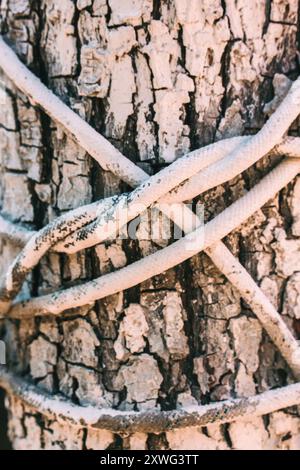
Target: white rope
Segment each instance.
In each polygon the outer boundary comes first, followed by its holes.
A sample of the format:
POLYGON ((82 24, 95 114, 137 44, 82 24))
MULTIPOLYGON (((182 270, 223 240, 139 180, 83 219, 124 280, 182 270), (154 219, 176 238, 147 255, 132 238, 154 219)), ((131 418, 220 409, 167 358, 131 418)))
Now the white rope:
POLYGON ((83 284, 16 304, 10 309, 9 316, 18 318, 38 315, 59 314, 65 310, 93 303, 97 300, 134 286, 177 265, 219 241, 246 220, 275 194, 296 176, 300 169, 300 159, 285 159, 252 189, 204 226, 197 229, 163 249, 156 252, 125 267, 83 284))
POLYGON ((137 432, 154 433, 161 433, 172 429, 193 426, 203 427, 212 424, 220 424, 240 420, 248 420, 256 416, 264 415, 286 407, 300 403, 300 383, 291 385, 246 398, 230 399, 224 401, 201 406, 191 406, 180 409, 169 411, 150 410, 137 412, 133 411, 122 411, 114 409, 97 408, 90 406, 79 406, 59 395, 53 396, 0 369, 0 385, 9 393, 20 399, 30 409, 41 414, 50 419, 54 419, 63 423, 67 422, 72 425, 81 428, 89 428, 104 429, 121 434, 125 434, 137 432))
MULTIPOLYGON (((8 270, 0 294, 0 304, 2 314, 9 309, 11 300, 21 288, 26 276, 39 261, 44 254, 59 240, 64 239, 64 241, 55 245, 56 249, 70 253, 92 246, 103 241, 116 233, 122 219, 122 225, 133 219, 167 190, 182 181, 186 180, 179 190, 189 183, 188 177, 194 174, 192 187, 198 187, 208 189, 209 179, 206 174, 210 167, 200 171, 200 167, 205 167, 210 163, 217 162, 223 166, 225 161, 230 160, 230 153, 246 138, 232 138, 190 153, 149 179, 132 193, 103 200, 74 210, 56 220, 35 234, 17 257, 8 270), (66 235, 83 226, 83 228, 65 239, 66 235), (167 180, 167 185, 160 185, 163 179, 167 180), (86 225, 92 220, 92 224, 86 225)), ((162 197, 157 207, 179 226, 187 232, 192 231, 195 227, 195 218, 185 205, 172 204, 173 200, 165 202, 162 197)), ((295 141, 299 144, 300 138, 286 140, 282 145, 292 154, 295 147, 295 141)), ((230 165, 230 171, 223 182, 237 175, 235 165, 230 165)), ((279 144, 275 154, 281 149, 279 144)), ((173 191, 175 197, 179 194, 173 191)))
MULTIPOLYGON (((160 198, 157 203, 157 208, 171 219, 171 215, 176 213, 176 205, 182 202, 193 198, 216 186, 215 178, 220 185, 230 180, 252 165, 244 157, 242 144, 249 141, 249 137, 230 138, 195 151, 187 155, 155 175, 159 181, 160 180, 165 176, 169 186, 176 186, 172 182, 171 170, 175 169, 177 181, 182 177, 185 181, 160 198), (194 166, 195 172, 192 171, 194 162, 189 160, 190 156, 197 157, 200 162, 204 160, 206 164, 203 170, 197 171, 197 160, 194 166), (181 166, 182 159, 182 167, 188 162, 190 173, 194 175, 186 180, 184 170, 181 166), (241 158, 232 161, 232 155, 239 149, 241 158)), ((128 209, 132 200, 127 205, 127 200, 131 195, 125 195, 122 201, 125 210, 122 212, 120 205, 111 209, 108 213, 99 217, 92 223, 70 235, 64 240, 56 245, 57 250, 69 253, 73 253, 92 246, 105 240, 105 238, 115 233, 120 220, 128 222, 139 214, 138 209, 142 210, 152 202, 137 196, 140 206, 135 205, 136 213, 132 214, 128 209), (109 224, 105 221, 109 218, 109 224)), ((283 148, 281 155, 285 154, 284 149, 290 157, 300 157, 300 138, 288 138, 274 148, 270 150, 270 155, 276 155, 283 148)), ((156 191, 149 177, 148 182, 147 196, 150 196, 152 201, 157 200, 157 195, 160 191, 156 191)), ((183 206, 177 206, 177 212, 183 211, 183 206)))
MULTIPOLYGON (((274 308, 250 276, 220 240, 244 221, 296 176, 300 168, 298 139, 289 138, 281 142, 283 135, 300 112, 300 79, 294 82, 287 96, 262 129, 255 136, 230 139, 190 153, 151 178, 123 155, 63 103, 32 74, 0 38, 0 66, 18 88, 24 92, 34 104, 38 105, 65 128, 71 135, 104 169, 109 170, 137 189, 131 193, 104 200, 75 210, 57 219, 32 237, 9 270, 1 297, 1 315, 19 318, 36 315, 58 314, 67 309, 91 303, 96 300, 139 283, 174 266, 204 249, 219 268, 237 288, 256 314, 298 378, 300 370, 300 361, 298 344, 274 308), (136 203, 145 208, 157 201, 160 209, 173 220, 183 224, 171 204, 186 200, 230 179, 246 169, 272 150, 273 155, 284 153, 297 159, 287 158, 247 194, 205 225, 203 238, 203 227, 198 228, 170 246, 122 269, 76 287, 14 305, 8 313, 10 302, 19 290, 26 275, 51 247, 64 251, 70 251, 93 245, 115 233, 120 212, 127 212, 125 223, 140 214, 141 209, 136 209, 136 203), (81 244, 82 236, 86 240, 81 244)), ((287 386, 285 394, 280 390, 275 391, 281 396, 280 407, 299 403, 299 396, 292 393, 292 389, 287 386)), ((182 206, 188 217, 188 223, 183 227, 187 233, 199 225, 199 221, 186 206, 182 206)), ((0 219, 0 231, 20 239, 18 229, 6 225, 5 219, 0 219)), ((1 383, 12 391, 14 379, 3 372, 1 383)), ((248 412, 254 404, 251 398, 243 402, 244 412, 239 408, 238 417, 248 412)), ((263 394, 254 397, 256 409, 265 410, 261 405, 264 399, 263 394)), ((177 426, 176 421, 176 412, 171 412, 173 425, 177 426)), ((210 405, 222 409, 225 404, 210 405)), ((122 418, 118 422, 119 430, 122 418)))
MULTIPOLYGON (((293 179, 300 169, 300 159, 294 159, 288 158, 282 162, 257 185, 245 195, 217 216, 204 227, 200 227, 193 232, 164 249, 114 272, 104 275, 99 278, 71 288, 15 304, 8 313, 11 318, 21 318, 45 315, 57 315, 66 310, 93 303, 97 300, 129 288, 180 263, 224 237, 269 200, 272 196, 293 179)), ((235 279, 234 284, 254 311, 290 366, 296 376, 300 378, 300 353, 298 344, 275 309, 244 269, 220 241, 217 246, 210 249, 207 253, 229 280, 235 279)))

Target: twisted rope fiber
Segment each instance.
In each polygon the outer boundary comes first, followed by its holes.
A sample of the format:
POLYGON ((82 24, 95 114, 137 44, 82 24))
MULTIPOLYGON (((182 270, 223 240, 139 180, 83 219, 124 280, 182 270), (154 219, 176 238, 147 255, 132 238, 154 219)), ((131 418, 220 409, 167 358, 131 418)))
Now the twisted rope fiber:
MULTIPOLYGON (((102 222, 108 216, 113 220, 116 214, 116 210, 129 205, 141 200, 148 206, 157 200, 161 195, 165 195, 163 202, 182 201, 188 199, 194 195, 205 190, 205 184, 199 187, 199 178, 204 176, 214 178, 210 183, 212 187, 231 178, 233 164, 236 171, 233 177, 248 167, 268 152, 281 140, 284 133, 299 113, 299 81, 297 79, 288 95, 260 132, 253 137, 236 138, 235 146, 230 138, 233 147, 224 158, 225 152, 220 154, 202 149, 191 153, 181 165, 176 162, 163 174, 164 178, 170 174, 173 179, 168 185, 162 187, 160 180, 161 172, 150 179, 151 186, 143 185, 131 194, 105 200, 76 210, 66 216, 66 221, 59 218, 54 223, 56 230, 50 225, 44 229, 44 236, 40 237, 39 242, 44 251, 36 261, 53 245, 68 234, 89 223, 98 216, 95 222, 83 230, 80 234, 91 234, 88 247, 107 237, 107 230, 111 235, 116 230, 112 223, 106 225, 102 222), (164 194, 186 178, 191 178, 167 195, 164 194), (199 155, 202 151, 203 161, 205 152, 211 156, 199 165, 199 155), (154 199, 149 193, 153 191, 153 187, 159 188, 154 199), (184 167, 184 177, 178 177, 177 171, 184 167), (105 216, 99 218, 99 211, 105 216), (196 165, 191 169, 191 161, 196 165), (101 234, 105 230, 105 238, 101 234), (216 163, 220 159, 220 165, 216 163)), ((107 141, 67 107, 63 103, 41 84, 39 80, 31 74, 0 38, 0 66, 14 82, 16 86, 28 95, 33 103, 39 105, 54 119, 64 125, 72 135, 104 168, 112 171, 133 186, 139 185, 148 177, 145 172, 128 160, 107 141), (99 153, 97 143, 104 141, 105 145, 99 153), (91 146, 90 136, 94 139, 91 146), (128 172, 126 177, 126 168, 128 172)), ((225 230, 220 230, 220 221, 222 214, 206 225, 204 242, 200 243, 195 253, 204 248, 209 255, 226 276, 231 280, 237 279, 239 289, 244 298, 249 298, 249 303, 281 351, 286 348, 283 354, 294 371, 295 375, 299 376, 299 349, 295 340, 276 311, 249 275, 222 243, 217 241, 236 227, 229 224, 225 230), (277 340, 274 331, 274 325, 278 329, 282 344, 277 340), (245 281, 251 280, 251 289, 245 287, 245 281), (216 227, 219 231, 219 236, 216 236, 216 227), (212 247, 207 248, 211 244, 216 244, 212 247), (209 236, 207 238, 207 227, 209 236)), ((289 158, 283 162, 267 177, 263 179, 261 183, 246 195, 223 212, 227 216, 234 216, 236 221, 245 220, 246 216, 242 216, 238 213, 247 209, 247 205, 254 203, 254 209, 247 212, 250 216, 256 209, 260 207, 297 174, 300 166, 299 161, 289 158), (266 195, 271 194, 267 199, 262 198, 264 190, 266 195)), ((281 398, 277 400, 276 409, 293 404, 299 403, 299 397, 291 393, 290 388, 286 388, 283 401, 282 396, 284 389, 269 393, 278 393, 281 398)), ((49 296, 45 296, 38 299, 34 299, 24 304, 17 304, 10 310, 9 315, 22 315, 34 303, 49 296), (19 306, 24 306, 18 313, 19 306)), ((289 139, 281 144, 290 156, 299 156, 297 149, 297 139, 289 139)), ((145 262, 152 263, 154 259, 152 255, 110 275, 127 274, 127 269, 137 268, 137 263, 145 262)), ((14 378, 3 371, 1 377, 2 386, 13 389, 14 378)), ((73 238, 79 237, 80 231, 56 248, 65 251, 70 246, 75 246, 73 238)), ((10 289, 9 295, 5 294, 3 303, 5 314, 7 311, 7 298, 13 297, 20 287, 16 285, 10 289)), ((192 212, 188 223, 189 229, 185 226, 186 232, 199 224, 192 212)), ((199 239, 201 229, 197 229, 185 239, 194 242, 199 239)), ((251 399, 259 400, 264 398, 262 394, 243 401, 243 407, 251 406, 251 399)), ((83 284, 84 288, 89 287, 99 288, 98 280, 83 284)), ((162 255, 175 245, 177 250, 182 239, 158 253, 162 255)), ((161 412, 169 414, 173 427, 178 425, 173 415, 178 412, 161 412)), ((6 228, 8 235, 13 236, 14 230, 8 223, 6 228)), ((81 295, 81 285, 72 293, 79 294, 79 302, 83 299, 81 295)), ((129 210, 129 221, 140 213, 129 210)), ((197 407, 196 413, 199 417, 204 407, 197 407)), ((137 420, 146 413, 134 413, 137 420)), ((59 297, 72 289, 52 295, 59 297)), ((16 239, 20 238, 19 229, 15 228, 16 239)), ((168 216, 170 211, 170 205, 168 209, 162 209, 168 216)), ((226 402, 208 406, 220 407, 226 402)), ((272 152, 280 153, 280 146, 272 152)), ((84 414, 87 408, 79 407, 84 414)), ((145 415, 145 420, 143 425, 147 427, 147 419, 145 415)), ((173 265, 181 261, 177 257, 173 265)), ((241 410, 234 419, 243 414, 241 410)), ((173 220, 178 217, 171 213, 173 220)), ((102 277, 105 281, 110 274, 102 277)), ((16 283, 21 285, 24 279, 16 283)), ((38 250, 33 243, 32 248, 38 250)), ((258 405, 259 410, 265 409, 258 405)), ((195 254, 191 253, 185 259, 195 254)), ((22 382, 23 390, 26 384, 22 382)), ((186 425, 192 425, 185 420, 186 425)), ((215 151, 219 144, 215 144, 215 151)), ((147 278, 153 275, 148 273, 147 278)), ((39 314, 37 309, 34 314, 39 314)), ((40 236, 36 234, 32 238, 40 236)), ((123 422, 121 429, 125 426, 123 422)), ((230 420, 226 417, 225 421, 230 420)))
POLYGON ((207 405, 185 407, 181 409, 169 411, 150 410, 137 412, 133 411, 123 411, 104 408, 100 409, 92 406, 79 406, 62 397, 55 397, 6 372, 1 372, 0 377, 0 385, 8 392, 20 399, 31 409, 35 412, 41 413, 48 418, 71 424, 80 428, 84 427, 109 430, 117 433, 150 432, 159 433, 176 428, 181 428, 191 426, 206 426, 210 424, 220 424, 240 420, 246 420, 256 416, 267 414, 282 408, 282 402, 288 407, 300 402, 300 383, 290 385, 274 390, 264 392, 258 395, 245 398, 227 400, 207 405))
MULTIPOLYGON (((219 255, 219 260, 228 259, 228 266, 236 266, 234 270, 239 270, 240 275, 235 282, 240 288, 240 290, 244 297, 252 307, 276 345, 280 348, 283 355, 289 364, 296 363, 292 367, 296 375, 299 363, 298 354, 298 345, 291 334, 283 321, 274 308, 257 286, 249 275, 225 247, 221 242, 218 245, 222 251, 219 255), (257 291, 259 302, 251 295, 257 291), (266 309, 270 312, 268 315, 263 314, 266 309), (249 285, 253 287, 249 290, 249 285), (243 284, 241 282, 242 278, 243 284)), ((45 307, 44 314, 59 313, 66 308, 71 308, 75 306, 73 296, 74 292, 70 291, 68 297, 69 305, 62 303, 62 298, 57 298, 56 294, 49 296, 50 300, 50 309, 48 306, 48 302, 47 298, 43 297, 32 302, 39 300, 38 304, 33 305, 29 301, 25 309, 23 303, 21 309, 13 308, 9 315, 12 317, 23 318, 27 315, 40 315, 44 312, 39 306, 45 307), (58 309, 54 311, 51 304, 53 299, 58 309)), ((134 284, 131 277, 124 276, 125 272, 122 270, 119 272, 112 273, 99 279, 99 285, 95 285, 95 280, 90 283, 93 288, 95 297, 99 298, 99 291, 103 292, 101 297, 130 286, 134 284), (122 280, 127 279, 128 283, 124 285, 122 280), (111 281, 117 281, 112 284, 111 281)), ((83 285, 83 294, 87 295, 80 299, 77 292, 75 292, 79 302, 77 305, 83 305, 90 300, 90 292, 85 290, 86 285, 83 285)), ((137 263, 129 269, 140 266, 136 273, 139 279, 140 271, 143 270, 143 263, 137 263)), ((272 195, 274 190, 273 183, 270 187, 272 195)), ((227 278, 231 274, 227 272, 227 278)), ((68 294, 67 290, 62 293, 68 294)), ((210 255, 213 256, 213 249, 210 255)))
MULTIPOLYGON (((235 148, 241 138, 234 138, 227 141, 217 143, 196 151, 192 152, 150 178, 133 193, 112 197, 74 210, 58 218, 33 236, 8 270, 0 296, 1 312, 9 309, 11 300, 20 289, 27 275, 55 242, 64 238, 70 233, 95 219, 94 223, 87 226, 75 233, 74 238, 70 241, 71 235, 64 241, 55 245, 55 249, 69 253, 92 246, 116 234, 119 226, 124 225, 145 210, 151 203, 155 201, 158 195, 166 190, 160 183, 165 176, 167 180, 167 188, 172 187, 175 182, 185 180, 187 174, 195 173, 190 189, 200 187, 196 192, 201 193, 213 186, 212 180, 209 176, 210 167, 198 172, 200 167, 218 159, 221 164, 229 159, 225 152, 229 149, 235 148)), ((170 196, 174 195, 176 206, 164 202, 164 197, 161 198, 157 207, 187 232, 193 231, 196 223, 191 220, 192 214, 187 207, 178 204, 178 196, 191 181, 187 179, 176 193, 176 188, 170 196), (183 226, 182 213, 185 217, 183 226)), ((288 149, 290 154, 294 153, 295 141, 299 144, 300 140, 290 138, 281 146, 288 149)), ((235 167, 231 165, 223 182, 227 181, 238 174, 235 167)), ((275 154, 282 148, 279 144, 275 154)))
MULTIPOLYGON (((147 174, 133 164, 87 124, 56 97, 18 60, 16 56, 0 38, 1 52, 0 65, 20 89, 31 97, 32 101, 47 109, 48 113, 61 123, 66 125, 67 129, 71 130, 72 135, 78 135, 77 128, 79 119, 86 134, 90 132, 89 138, 92 140, 98 138, 100 147, 104 140, 111 152, 115 150, 119 169, 114 171, 119 177, 128 164, 136 169, 134 176, 134 185, 138 185, 142 179, 148 178, 147 174)), ((239 149, 231 152, 223 166, 229 171, 229 175, 222 177, 222 183, 233 176, 232 170, 233 162, 236 169, 239 164, 245 169, 274 147, 280 140, 287 127, 295 118, 299 111, 300 83, 295 82, 290 92, 283 103, 270 119, 264 128, 252 139, 248 139, 242 149, 242 156, 239 149), (291 101, 292 109, 287 110, 287 108, 291 101), (245 155, 245 148, 248 155, 248 160, 245 155), (256 148, 256 154, 253 158, 253 152, 256 148), (258 151, 256 146, 261 147, 258 151)), ((2 298, 13 297, 19 289, 27 273, 36 263, 39 259, 37 255, 41 244, 47 237, 47 227, 45 233, 40 234, 35 246, 27 251, 27 256, 23 253, 16 259, 15 266, 10 269, 6 278, 6 284, 2 298)), ((161 172, 152 178, 153 186, 143 185, 137 189, 136 198, 139 203, 143 202, 143 208, 154 202, 157 196, 152 190, 155 185, 162 194, 169 189, 162 183, 161 172), (146 194, 147 201, 142 201, 141 196, 146 194)), ((192 158, 184 158, 170 166, 165 172, 169 182, 172 169, 176 179, 176 169, 179 168, 181 175, 178 175, 177 182, 181 180, 184 163, 188 162, 187 169, 192 175, 194 170, 191 164, 192 158)), ((98 159, 104 168, 108 165, 106 148, 104 153, 94 158, 98 159)), ((53 242, 47 239, 48 243, 41 252, 41 257, 53 242)), ((211 163, 206 159, 194 158, 195 163, 203 161, 207 164, 211 163)), ((86 143, 84 139, 84 147, 88 152, 90 139, 86 143)), ((135 192, 129 195, 131 203, 134 199, 135 192)), ((117 206, 124 205, 124 199, 121 195, 121 201, 117 206)), ((64 226, 64 232, 60 234, 61 237, 65 236, 67 230, 64 226)), ((106 219, 111 219, 114 215, 110 212, 110 218, 105 213, 106 219)), ((190 153, 191 157, 197 156, 197 151, 190 153)), ((203 190, 215 186, 213 182, 203 190)), ((68 224, 70 231, 76 229, 68 224)), ((105 235, 102 240, 109 235, 105 229, 105 235)), ((59 230, 63 227, 58 220, 59 230)), ((223 148, 222 141, 218 148, 223 148)), ((175 185, 172 180, 169 186, 175 185)), ((238 169, 236 175, 242 170, 238 169)), ((225 173, 223 167, 221 173, 225 173)), ((211 161, 215 158, 213 154, 211 161)), ((139 214, 135 212, 134 217, 139 214)), ((115 214, 116 209, 112 208, 115 214)), ((56 233, 54 229, 52 235, 56 233)), ((191 197, 190 193, 187 197, 191 197)))
MULTIPOLYGON (((54 238, 58 239, 61 237, 66 235, 66 232, 61 230, 62 225, 59 218, 54 222, 60 229, 56 231, 54 226, 52 231, 50 226, 43 229, 42 233, 38 234, 36 239, 33 238, 30 243, 17 259, 13 266, 12 270, 9 270, 7 278, 7 285, 11 284, 11 290, 10 295, 11 297, 16 293, 25 277, 27 273, 37 263, 39 259, 45 252, 49 248, 49 244, 53 243, 54 238), (52 236, 51 240, 48 240, 48 234, 51 234, 52 236)), ((189 157, 192 162, 197 165, 198 163, 198 168, 196 166, 195 170, 189 165, 188 170, 189 168, 190 173, 200 168, 198 162, 203 162, 207 165, 222 157, 222 152, 227 151, 230 153, 235 147, 231 145, 235 142, 237 143, 242 140, 245 144, 248 140, 249 142, 249 137, 245 138, 237 138, 230 141, 221 142, 208 147, 199 151, 192 152, 189 157), (203 158, 193 158, 198 155, 203 158)), ((287 330, 282 320, 278 319, 280 320, 274 323, 276 330, 273 329, 274 333, 270 332, 270 328, 268 331, 272 338, 276 343, 279 347, 279 344, 288 345, 288 349, 294 351, 292 356, 286 352, 282 351, 283 355, 287 360, 290 364, 295 362, 294 358, 297 357, 298 346, 295 340, 293 339, 291 334, 287 335, 287 330), (283 334, 281 334, 281 338, 279 338, 277 324, 282 325, 283 334), (293 344, 292 348, 289 346, 293 344)), ((202 177, 202 173, 198 174, 193 180, 194 187, 201 185, 202 180, 210 184, 202 185, 202 191, 214 186, 214 174, 217 174, 218 170, 219 169, 214 167, 211 173, 211 177, 207 174, 202 177)), ((245 169, 249 166, 249 162, 241 158, 239 160, 240 164, 240 168, 235 168, 237 167, 236 163, 235 165, 227 164, 227 172, 226 179, 229 179, 238 174, 241 169, 245 169)), ((173 171, 175 166, 175 177, 176 175, 176 164, 179 170, 180 176, 181 179, 185 174, 181 170, 181 165, 185 164, 184 158, 172 165, 173 171)), ((292 146, 292 149, 284 149, 289 151, 289 153, 293 153, 293 148, 295 151, 295 142, 291 139, 284 147, 292 146)), ((88 238, 87 234, 81 234, 79 238, 84 240, 88 238)), ((276 142, 276 140, 273 142, 268 137, 268 148, 272 146, 272 143, 276 142)), ((78 242, 75 246, 78 248, 84 248, 80 244, 79 239, 78 242)), ((179 191, 185 188, 183 187, 190 182, 187 180, 184 185, 179 188, 179 191)), ((123 156, 121 162, 125 161, 125 165, 129 161, 123 156)), ((138 169, 139 174, 135 176, 137 185, 138 179, 140 174, 140 170, 138 169)), ((192 222, 192 217, 195 221, 195 216, 191 213, 193 215, 188 217, 192 222)), ((82 218, 82 225, 89 220, 82 218)), ((156 177, 156 181, 161 181, 160 175, 156 177)), ((167 206, 164 210, 170 212, 171 209, 167 206)), ((21 63, 21 67, 30 74, 25 67, 21 63)), ((260 309, 262 312, 266 307, 262 305, 260 309)), ((68 225, 68 230, 72 231, 72 226, 68 225)), ((44 87, 45 93, 49 94, 49 91, 44 87)), ((223 169, 219 173, 222 178, 223 169)), ((21 70, 19 75, 18 73, 18 77, 22 77, 21 70)), ((51 102, 51 95, 50 98, 45 101, 51 102)), ((172 194, 176 196, 175 190, 172 194)), ((191 196, 191 193, 184 197, 191 196)), ((267 299, 265 299, 265 304, 267 304, 267 299)), ((70 114, 70 111, 67 107, 67 110, 70 114)), ((76 123, 78 118, 76 114, 76 123)), ((223 251, 227 249, 224 246, 223 251)), ((264 298, 260 295, 261 300, 264 298)), ((70 246, 70 242, 66 244, 70 246)), ((6 61, 5 64, 10 63, 6 61)), ((213 255, 211 252, 210 254, 212 257, 213 255)), ((91 132, 94 132, 93 128, 91 132)), ((272 133, 272 134, 274 138, 274 133, 272 133)), ((180 182, 180 179, 176 180, 180 182)), ((94 205, 93 208, 97 208, 94 205)), ((185 210, 185 214, 188 212, 185 210)), ((190 231, 189 227, 187 231, 190 231)), ((222 181, 225 179, 223 177, 222 181)), ((136 282, 138 283, 138 278, 136 282)), ((248 291, 246 289, 246 294, 248 291)), ((115 200, 118 201, 118 198, 115 200)), ((121 287, 121 284, 118 285, 121 287)), ((68 125, 70 126, 70 122, 68 125)), ((187 163, 191 163, 190 161, 187 163)), ((145 187, 141 189, 145 189, 145 187)), ((172 217, 172 213, 170 216, 172 217)), ((229 256, 227 253, 227 257, 229 256)), ((280 113, 279 116, 280 119, 280 113)), ((176 210, 175 213, 176 216, 176 210)), ((174 220, 174 214, 173 217, 174 220)))

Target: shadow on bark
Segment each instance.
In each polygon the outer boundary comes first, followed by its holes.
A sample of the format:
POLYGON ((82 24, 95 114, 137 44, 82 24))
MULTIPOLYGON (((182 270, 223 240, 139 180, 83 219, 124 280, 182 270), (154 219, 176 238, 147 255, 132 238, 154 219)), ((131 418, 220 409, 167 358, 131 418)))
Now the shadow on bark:
POLYGON ((1 390, 0 391, 0 450, 7 450, 12 449, 10 442, 8 439, 7 434, 7 413, 4 404, 5 393, 1 390))

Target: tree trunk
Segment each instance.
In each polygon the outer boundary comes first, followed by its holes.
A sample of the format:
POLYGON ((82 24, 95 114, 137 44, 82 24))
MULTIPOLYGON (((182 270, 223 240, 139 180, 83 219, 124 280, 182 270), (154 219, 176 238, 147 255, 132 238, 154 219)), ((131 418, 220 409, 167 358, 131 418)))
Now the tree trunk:
MULTIPOLYGON (((2 32, 20 58, 58 96, 131 160, 151 174, 193 149, 227 137, 257 133, 289 84, 299 74, 297 40, 298 0, 78 0, 1 0, 2 32)), ((78 308, 57 317, 1 321, 2 337, 6 343, 8 368, 51 394, 61 393, 75 403, 126 410, 171 409, 223 400, 230 397, 245 397, 294 382, 288 367, 237 290, 220 273, 205 254, 199 254, 188 261, 135 287, 97 302, 94 306, 78 308)), ((1 142, 1 212, 13 220, 37 230, 64 212, 95 200, 130 189, 115 176, 102 170, 58 125, 31 103, 3 74, 1 90, 0 126, 1 142)), ((300 421, 295 407, 243 422, 167 431, 157 434, 115 434, 106 430, 79 429, 33 412, 14 396, 7 396, 8 434, 13 449, 300 449, 300 421)), ((226 238, 226 243, 271 300, 295 334, 299 334, 300 302, 300 215, 298 178, 245 223, 226 238)), ((36 296, 80 283, 124 266, 165 246, 171 241, 159 234, 150 240, 144 235, 150 231, 146 219, 141 218, 135 239, 114 240, 72 255, 52 253, 45 256, 23 287, 21 296, 36 296)), ((219 213, 262 178, 276 162, 266 157, 241 175, 198 198, 204 205, 206 221, 219 213)), ((1 265, 3 274, 18 252, 10 241, 2 239, 0 243, 1 265)), ((291 135, 298 135, 298 122, 290 130, 291 135)))

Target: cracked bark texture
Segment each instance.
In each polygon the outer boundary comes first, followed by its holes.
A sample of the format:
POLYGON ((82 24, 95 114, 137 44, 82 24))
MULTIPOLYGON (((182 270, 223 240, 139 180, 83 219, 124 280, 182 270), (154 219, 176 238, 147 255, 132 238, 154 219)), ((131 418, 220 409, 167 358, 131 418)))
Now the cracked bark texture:
MULTIPOLYGON (((58 96, 131 159, 151 173, 193 149, 226 137, 255 133, 262 126, 289 84, 299 73, 297 41, 299 6, 295 0, 78 0, 1 0, 1 30, 21 58, 58 96)), ((183 264, 136 287, 98 302, 91 309, 79 308, 54 319, 8 320, 0 324, 1 337, 6 341, 9 367, 51 393, 60 393, 76 403, 118 408, 123 410, 170 409, 191 404, 204 404, 233 396, 244 397, 293 382, 290 371, 237 291, 218 271, 203 253, 183 264)), ((0 195, 2 211, 12 219, 37 230, 63 212, 94 200, 124 191, 127 187, 111 174, 103 172, 64 132, 58 125, 37 109, 1 74, 0 141, 0 195)), ((242 423, 175 430, 156 435, 139 433, 128 435, 68 427, 33 413, 16 399, 6 398, 8 413, 8 435, 14 449, 300 449, 300 423, 297 407, 242 423)), ((300 209, 299 204, 300 182, 299 178, 280 193, 244 225, 227 237, 226 242, 273 302, 296 335, 300 336, 300 209)), ((75 284, 121 267, 168 244, 158 232, 154 240, 149 240, 147 218, 140 218, 136 240, 111 241, 74 255, 48 254, 30 276, 20 295, 38 295, 75 284)), ((206 221, 214 216, 256 183, 275 163, 266 157, 244 174, 198 198, 204 204, 206 221)), ((17 254, 16 247, 6 240, 0 240, 0 253, 2 273, 17 254)), ((290 132, 297 136, 299 123, 295 122, 290 132)))

